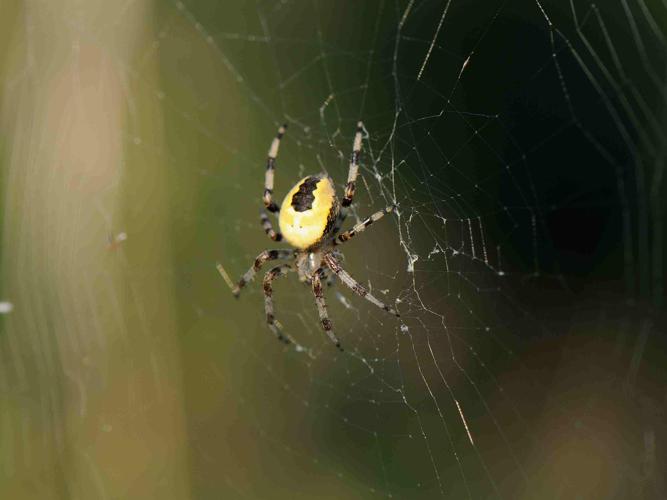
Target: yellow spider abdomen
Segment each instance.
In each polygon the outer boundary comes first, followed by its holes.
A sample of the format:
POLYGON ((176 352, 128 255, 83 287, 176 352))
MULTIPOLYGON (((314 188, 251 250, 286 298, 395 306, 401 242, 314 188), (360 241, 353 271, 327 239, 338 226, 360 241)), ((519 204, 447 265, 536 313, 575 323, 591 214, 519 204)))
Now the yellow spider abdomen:
POLYGON ((321 241, 326 234, 330 232, 338 215, 339 208, 333 184, 327 176, 310 176, 301 180, 289 191, 284 200, 279 213, 279 226, 284 238, 289 244, 298 249, 303 250, 313 247, 321 241))

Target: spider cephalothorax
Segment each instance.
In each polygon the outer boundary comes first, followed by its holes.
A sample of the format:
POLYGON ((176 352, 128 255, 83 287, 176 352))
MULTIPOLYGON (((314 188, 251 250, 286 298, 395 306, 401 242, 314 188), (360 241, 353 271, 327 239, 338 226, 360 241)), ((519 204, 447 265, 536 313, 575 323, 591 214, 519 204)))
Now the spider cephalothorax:
POLYGON ((265 274, 263 282, 267 323, 272 332, 283 342, 291 342, 274 316, 272 293, 272 282, 279 277, 293 271, 297 272, 300 280, 311 285, 323 330, 341 351, 340 343, 332 330, 322 289, 322 279, 331 280, 333 274, 357 294, 391 314, 399 316, 397 312, 373 296, 341 267, 338 258, 341 254, 335 247, 348 240, 393 210, 393 205, 375 213, 348 231, 338 234, 347 214, 347 209, 353 200, 362 140, 363 124, 359 122, 356 130, 345 193, 342 202, 338 200, 332 180, 325 174, 314 175, 303 178, 289 191, 280 208, 273 200, 274 170, 281 138, 285 132, 287 125, 281 126, 269 149, 265 178, 263 201, 267 210, 278 214, 280 232, 276 232, 266 213, 261 211, 261 221, 266 234, 274 241, 286 240, 294 249, 265 250, 258 255, 252 267, 244 274, 235 286, 231 281, 222 267, 218 265, 219 270, 237 297, 244 286, 251 281, 265 262, 272 260, 284 260, 293 259, 293 263, 276 266, 265 274))

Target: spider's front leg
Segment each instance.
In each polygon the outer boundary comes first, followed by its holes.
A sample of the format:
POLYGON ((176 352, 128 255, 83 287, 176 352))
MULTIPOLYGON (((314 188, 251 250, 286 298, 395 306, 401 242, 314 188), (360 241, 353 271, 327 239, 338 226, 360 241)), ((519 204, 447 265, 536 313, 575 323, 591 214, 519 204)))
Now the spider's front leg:
POLYGON ((294 270, 291 264, 283 264, 272 269, 265 274, 263 282, 263 287, 265 299, 265 306, 266 320, 269 328, 276 336, 279 340, 287 344, 291 343, 289 337, 284 334, 280 323, 275 319, 272 295, 272 282, 279 277, 283 276, 289 272, 294 270))
POLYGON ((230 288, 235 297, 238 297, 242 288, 253 279, 256 274, 267 261, 278 260, 286 260, 293 257, 293 250, 281 249, 277 250, 265 250, 258 255, 255 260, 252 267, 242 276, 235 286, 225 271, 221 264, 217 263, 217 269, 230 288))
POLYGON ((397 317, 401 315, 394 309, 385 304, 371 294, 347 272, 342 268, 337 260, 331 252, 324 255, 323 259, 326 264, 336 275, 341 281, 358 295, 364 298, 378 307, 397 317))
POLYGON ((321 281, 321 275, 322 271, 321 269, 313 274, 311 285, 312 283, 312 289, 318 310, 320 320, 323 328, 328 337, 336 346, 341 352, 343 350, 338 339, 332 330, 332 324, 328 316, 327 307, 323 292, 321 281))

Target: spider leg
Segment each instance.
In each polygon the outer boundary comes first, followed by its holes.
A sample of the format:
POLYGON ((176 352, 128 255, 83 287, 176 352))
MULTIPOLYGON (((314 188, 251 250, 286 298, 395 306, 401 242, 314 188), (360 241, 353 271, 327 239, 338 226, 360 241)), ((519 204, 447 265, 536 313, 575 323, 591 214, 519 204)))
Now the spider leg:
MULTIPOLYGON (((320 267, 320 276, 327 288, 332 288, 335 284, 335 275, 332 270, 327 267, 320 267)), ((344 256, 341 251, 334 247, 331 251, 332 255, 340 262, 344 262, 344 256)))
POLYGON ((359 160, 361 152, 362 142, 363 123, 360 121, 358 122, 353 144, 353 151, 351 157, 349 166, 347 183, 345 189, 344 197, 341 203, 341 208, 333 229, 333 234, 338 233, 348 215, 349 209, 355 193, 356 181, 358 176, 359 160))
MULTIPOLYGON (((321 279, 323 280, 323 284, 326 285, 326 288, 332 288, 335 284, 335 274, 328 268, 322 268, 322 272, 321 279)), ((340 291, 336 290, 334 293, 337 300, 347 309, 354 309, 348 300, 340 291)))
POLYGON ((263 287, 265 299, 265 309, 267 325, 271 331, 275 334, 278 339, 288 345, 291 341, 283 332, 281 324, 275 319, 272 295, 272 282, 279 277, 283 276, 289 272, 294 270, 291 264, 284 264, 273 268, 266 273, 263 280, 263 287))
POLYGON ((354 196, 356 179, 357 178, 359 165, 358 165, 362 144, 363 123, 360 120, 357 124, 356 132, 353 143, 353 151, 351 156, 346 187, 344 197, 341 204, 343 208, 349 207, 351 204, 354 196))
POLYGON ((385 215, 393 211, 396 206, 392 205, 380 211, 376 212, 367 218, 363 221, 356 225, 351 229, 341 234, 334 240, 334 244, 338 244, 343 243, 347 241, 363 231, 369 226, 375 222, 379 220, 385 215))
POLYGON ((263 228, 265 232, 269 237, 271 239, 278 242, 282 240, 282 235, 279 231, 275 231, 271 222, 268 216, 264 210, 261 210, 260 215, 260 220, 263 228))
POLYGON ((238 297, 242 288, 253 279, 256 274, 267 261, 282 259, 290 259, 293 255, 293 250, 281 249, 279 250, 265 250, 258 255, 255 260, 252 267, 242 276, 236 285, 234 285, 225 271, 221 264, 217 263, 217 269, 230 287, 235 297, 238 297))
POLYGON ((274 174, 276 158, 278 153, 280 142, 287 128, 287 123, 279 127, 276 137, 272 141, 268 154, 265 176, 265 181, 263 199, 266 209, 273 213, 279 212, 280 208, 273 200, 272 198, 274 183, 274 174))
POLYGON ((383 303, 371 294, 348 273, 342 268, 334 256, 330 253, 324 255, 323 259, 327 266, 336 274, 343 284, 347 286, 360 296, 382 309, 397 317, 401 315, 394 309, 383 303))
POLYGON ((321 270, 319 270, 313 275, 312 282, 312 291, 315 296, 315 300, 318 310, 320 320, 325 333, 341 352, 343 350, 338 339, 332 330, 332 324, 328 316, 326 301, 325 301, 320 277, 321 270))

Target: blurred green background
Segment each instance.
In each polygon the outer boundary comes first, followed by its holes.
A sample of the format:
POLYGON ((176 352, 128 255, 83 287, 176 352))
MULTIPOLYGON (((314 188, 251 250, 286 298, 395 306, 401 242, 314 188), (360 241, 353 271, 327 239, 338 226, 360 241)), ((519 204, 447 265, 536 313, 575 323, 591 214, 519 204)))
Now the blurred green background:
POLYGON ((2 1, 0 24, 0 176, 2 188, 1 300, 12 310, 0 316, 0 498, 259 498, 664 498, 667 455, 663 237, 667 46, 664 3, 635 0, 595 6, 578 2, 521 2, 129 1, 2 1), (366 127, 361 175, 350 224, 395 201, 400 209, 345 246, 345 267, 380 298, 399 307, 402 321, 383 315, 340 286, 326 290, 331 317, 346 351, 340 355, 320 330, 312 293, 292 276, 275 284, 276 315, 303 349, 285 348, 266 328, 261 287, 254 281, 236 302, 214 268, 218 261, 236 278, 262 249, 275 247, 258 224, 266 151, 279 123, 290 124, 277 161, 276 188, 278 201, 300 177, 325 170, 336 180, 339 193, 345 183, 355 124, 362 118, 366 127))

